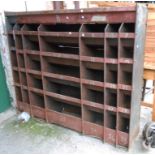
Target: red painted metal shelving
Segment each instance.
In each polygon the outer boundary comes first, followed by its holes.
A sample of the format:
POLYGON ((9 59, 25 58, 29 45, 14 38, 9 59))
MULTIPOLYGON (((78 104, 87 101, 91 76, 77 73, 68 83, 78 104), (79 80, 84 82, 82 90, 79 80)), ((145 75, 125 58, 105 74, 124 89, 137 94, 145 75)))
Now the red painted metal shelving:
POLYGON ((6 20, 8 28, 8 36, 14 83, 17 99, 18 110, 29 112, 32 116, 44 119, 48 122, 53 123, 90 135, 97 137, 108 143, 129 148, 133 141, 139 130, 140 96, 141 98, 141 82, 143 66, 143 49, 145 34, 146 8, 141 5, 136 7, 104 8, 99 9, 73 10, 68 10, 48 12, 26 12, 20 13, 6 12, 6 20))

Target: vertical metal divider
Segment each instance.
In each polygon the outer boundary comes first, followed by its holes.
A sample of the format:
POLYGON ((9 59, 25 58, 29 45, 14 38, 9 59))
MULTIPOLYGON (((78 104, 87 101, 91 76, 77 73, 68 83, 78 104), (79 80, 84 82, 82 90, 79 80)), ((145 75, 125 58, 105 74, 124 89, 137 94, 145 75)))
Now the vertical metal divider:
POLYGON ((108 24, 107 24, 104 30, 104 95, 103 93, 104 97, 104 119, 103 117, 104 123, 104 129, 103 127, 104 131, 103 134, 104 138, 104 142, 106 142, 106 137, 105 139, 106 131, 106 129, 105 131, 106 127, 106 111, 105 107, 106 101, 106 86, 105 88, 106 80, 106 60, 105 62, 106 58, 106 54, 107 50, 106 52, 107 48, 106 33, 108 26, 108 24))
POLYGON ((118 147, 118 134, 119 122, 120 124, 119 119, 119 110, 118 112, 119 103, 120 99, 119 101, 119 89, 120 75, 120 61, 119 63, 120 57, 120 47, 121 49, 120 45, 121 47, 120 40, 120 34, 123 24, 124 23, 122 23, 119 28, 118 33, 118 39, 117 37, 118 41, 118 56, 117 61, 118 59, 117 64, 117 101, 116 116, 116 147, 118 147))
POLYGON ((28 66, 27 62, 27 58, 25 46, 24 37, 23 31, 24 29, 24 24, 21 29, 22 39, 23 49, 25 64, 25 69, 26 75, 27 85, 28 95, 30 107, 30 113, 33 118, 33 116, 32 107, 30 97, 30 91, 29 87, 28 74, 28 70, 27 72, 28 67, 26 66, 28 66))
MULTIPOLYGON (((20 67, 19 62, 20 64, 19 60, 18 55, 17 40, 14 30, 13 31, 13 36, 14 34, 13 38, 15 39, 15 45, 16 55, 18 67, 18 73, 19 77, 20 89, 21 93, 22 97, 21 95, 22 99, 22 103, 23 102, 23 95, 22 90, 23 86, 21 80, 21 74, 20 67)), ((19 103, 19 108, 20 110, 20 105, 21 103, 19 103)))
POLYGON ((40 32, 39 34, 40 30, 40 29, 42 25, 40 24, 38 28, 38 33, 39 47, 39 52, 41 67, 41 74, 42 82, 43 90, 42 90, 44 98, 44 113, 46 121, 47 123, 48 121, 47 112, 47 108, 45 96, 45 90, 44 92, 45 88, 44 82, 43 69, 43 63, 41 54, 42 50, 42 45, 40 37, 40 32))
MULTIPOLYGON (((20 70, 19 70, 19 59, 18 59, 17 40, 16 40, 15 30, 14 31, 16 24, 13 26, 13 39, 14 39, 14 43, 15 43, 16 60, 17 59, 17 70, 18 70, 18 75, 19 75, 20 92, 21 91, 21 94, 22 96, 21 96, 23 100, 23 95, 22 95, 22 85, 21 85, 20 70)), ((19 101, 17 100, 17 97, 16 97, 17 107, 19 108, 20 111, 20 105, 21 103, 19 103, 19 101)), ((16 86, 14 86, 15 88, 16 86)), ((14 79, 13 79, 14 80, 14 79)), ((15 81, 14 82, 15 82, 15 81)), ((16 90, 16 89, 15 90, 16 90)), ((17 94, 16 94, 17 95, 17 94)))
POLYGON ((81 35, 82 37, 83 26, 85 25, 82 24, 79 31, 79 60, 80 74, 80 86, 81 100, 80 98, 81 106, 81 133, 84 134, 83 131, 83 119, 84 115, 83 104, 82 99, 83 101, 83 96, 82 81, 82 67, 81 54, 82 42, 81 35))

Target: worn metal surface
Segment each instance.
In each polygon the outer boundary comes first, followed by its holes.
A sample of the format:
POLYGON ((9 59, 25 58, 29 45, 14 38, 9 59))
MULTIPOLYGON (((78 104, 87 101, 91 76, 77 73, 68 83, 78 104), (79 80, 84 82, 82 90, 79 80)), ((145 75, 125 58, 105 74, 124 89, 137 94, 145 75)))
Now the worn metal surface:
POLYGON ((106 142, 117 146, 130 147, 137 134, 139 126, 139 115, 141 87, 140 80, 142 76, 143 50, 143 46, 138 44, 144 42, 146 7, 130 7, 110 8, 78 10, 65 10, 49 12, 42 12, 6 13, 6 20, 8 23, 8 37, 12 62, 12 67, 14 78, 14 82, 19 110, 30 112, 32 116, 44 119, 48 122, 55 123, 72 129, 101 139, 106 142))
POLYGON ((141 92, 143 76, 143 67, 140 68, 140 66, 143 66, 144 58, 144 47, 146 28, 147 14, 147 10, 145 6, 138 5, 137 7, 136 26, 136 32, 137 34, 135 40, 134 51, 134 59, 133 72, 132 81, 133 85, 132 94, 131 106, 131 110, 133 113, 130 117, 131 122, 130 123, 130 129, 132 132, 131 131, 129 142, 130 140, 130 146, 132 143, 132 139, 138 134, 139 130, 139 125, 135 126, 135 124, 139 124, 140 116, 140 105, 141 97, 142 93, 141 92), (132 123, 133 122, 135 123, 132 123))

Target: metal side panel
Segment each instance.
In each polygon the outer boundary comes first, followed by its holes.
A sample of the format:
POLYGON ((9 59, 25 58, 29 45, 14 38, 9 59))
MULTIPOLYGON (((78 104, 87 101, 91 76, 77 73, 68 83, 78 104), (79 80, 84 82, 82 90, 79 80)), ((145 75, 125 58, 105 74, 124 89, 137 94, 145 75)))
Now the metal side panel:
POLYGON ((144 52, 145 38, 146 24, 147 14, 147 10, 146 6, 139 4, 137 6, 136 26, 136 35, 134 49, 134 59, 133 72, 132 81, 133 85, 131 105, 131 109, 130 124, 130 128, 129 147, 130 149, 134 138, 138 135, 139 130, 140 116, 140 109, 142 85, 143 74, 143 70, 144 52))

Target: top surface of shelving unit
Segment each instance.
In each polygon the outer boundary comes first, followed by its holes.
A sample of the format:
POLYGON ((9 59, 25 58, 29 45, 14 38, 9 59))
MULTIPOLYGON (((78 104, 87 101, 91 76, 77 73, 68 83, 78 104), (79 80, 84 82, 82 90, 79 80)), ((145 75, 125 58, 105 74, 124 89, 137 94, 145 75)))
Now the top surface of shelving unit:
POLYGON ((81 9, 74 9, 60 10, 44 11, 32 11, 24 12, 26 11, 22 12, 14 12, 6 11, 5 14, 7 16, 13 16, 20 15, 18 16, 26 15, 30 15, 45 14, 56 14, 71 13, 91 13, 92 11, 92 13, 96 12, 94 13, 111 12, 116 12, 129 11, 133 12, 131 11, 136 11, 136 6, 127 6, 129 7, 125 6, 127 7, 107 7, 99 8, 95 9, 97 8, 81 9))
POLYGON ((28 12, 5 12, 5 16, 13 23, 47 23, 91 23, 89 22, 96 23, 96 22, 103 23, 118 23, 124 22, 128 23, 131 22, 135 22, 136 18, 136 7, 134 6, 132 7, 114 7, 96 8, 86 9, 68 10, 48 11, 28 12), (30 15, 33 19, 33 21, 30 17, 29 19, 30 15), (123 15, 122 13, 123 11, 123 15))

